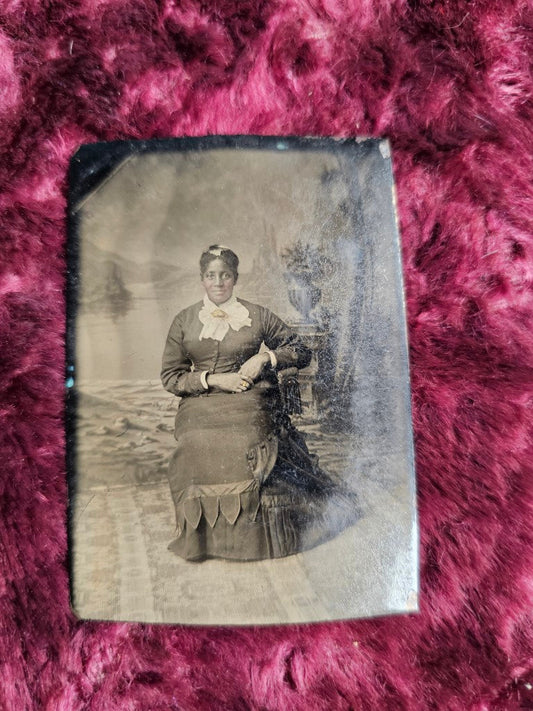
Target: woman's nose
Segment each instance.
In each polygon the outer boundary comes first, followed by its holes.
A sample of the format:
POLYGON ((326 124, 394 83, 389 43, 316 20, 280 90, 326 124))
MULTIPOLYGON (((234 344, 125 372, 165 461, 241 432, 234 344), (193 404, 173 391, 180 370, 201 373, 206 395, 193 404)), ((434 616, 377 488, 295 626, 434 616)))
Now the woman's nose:
POLYGON ((221 276, 220 275, 216 275, 215 278, 215 285, 220 286, 218 285, 222 285, 223 281, 221 276))

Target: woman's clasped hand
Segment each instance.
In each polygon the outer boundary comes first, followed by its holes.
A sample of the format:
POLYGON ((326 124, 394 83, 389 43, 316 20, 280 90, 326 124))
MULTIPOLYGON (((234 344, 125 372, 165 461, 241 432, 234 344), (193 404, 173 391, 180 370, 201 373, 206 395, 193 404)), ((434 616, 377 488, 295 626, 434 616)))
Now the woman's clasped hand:
POLYGON ((261 375, 266 364, 271 361, 267 353, 260 353, 254 355, 244 362, 237 373, 216 373, 207 375, 207 382, 209 386, 225 392, 235 393, 244 392, 250 389, 261 375))
POLYGON ((223 392, 234 393, 243 392, 249 389, 253 384, 253 380, 249 377, 240 373, 216 373, 207 375, 207 382, 210 388, 215 388, 223 392))
POLYGON ((266 365, 271 362, 268 353, 263 352, 254 355, 246 360, 241 366, 238 373, 245 378, 249 378, 253 382, 257 380, 261 375, 266 365))

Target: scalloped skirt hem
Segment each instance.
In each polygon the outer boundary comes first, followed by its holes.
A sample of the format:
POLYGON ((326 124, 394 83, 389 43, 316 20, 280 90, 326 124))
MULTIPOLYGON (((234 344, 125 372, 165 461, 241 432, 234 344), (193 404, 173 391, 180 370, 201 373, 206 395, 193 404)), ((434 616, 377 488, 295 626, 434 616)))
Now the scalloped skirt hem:
POLYGON ((238 517, 233 523, 220 514, 213 526, 203 515, 196 526, 185 519, 177 536, 167 548, 189 562, 199 562, 212 558, 236 561, 252 561, 282 558, 306 551, 330 540, 359 519, 360 513, 354 495, 336 493, 320 501, 297 502, 280 500, 280 496, 262 496, 259 506, 252 514, 246 507, 241 510, 238 517))

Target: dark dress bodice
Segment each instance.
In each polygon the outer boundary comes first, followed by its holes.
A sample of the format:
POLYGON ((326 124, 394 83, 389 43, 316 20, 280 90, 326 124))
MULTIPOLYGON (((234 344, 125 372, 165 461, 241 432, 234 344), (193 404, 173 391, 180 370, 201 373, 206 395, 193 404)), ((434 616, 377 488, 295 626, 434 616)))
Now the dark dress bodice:
POLYGON ((203 326, 198 316, 204 303, 200 302, 180 312, 175 318, 170 329, 164 351, 161 376, 164 387, 169 391, 182 397, 205 394, 205 387, 201 384, 201 372, 216 373, 236 372, 247 359, 258 353, 262 343, 275 354, 278 370, 290 367, 303 368, 310 363, 311 353, 294 332, 281 319, 264 307, 239 299, 248 310, 252 326, 244 326, 235 332, 231 327, 221 342, 210 338, 199 340, 203 326))

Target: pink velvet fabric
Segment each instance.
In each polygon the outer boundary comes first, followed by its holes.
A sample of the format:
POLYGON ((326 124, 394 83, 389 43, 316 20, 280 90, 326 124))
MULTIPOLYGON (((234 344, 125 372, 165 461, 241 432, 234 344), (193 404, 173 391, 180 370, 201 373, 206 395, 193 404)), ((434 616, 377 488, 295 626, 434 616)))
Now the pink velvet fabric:
POLYGON ((532 603, 533 227, 533 7, 528 1, 320 0, 214 0, 207 2, 160 0, 4 0, 0 7, 0 458, 0 623, 0 708, 9 710, 157 711, 413 709, 488 710, 533 708, 532 603), (69 611, 63 418, 65 299, 65 219, 67 162, 80 143, 102 140, 212 134, 389 135, 393 147, 407 294, 421 530, 421 615, 319 625, 253 629, 188 628, 78 622, 69 611))

